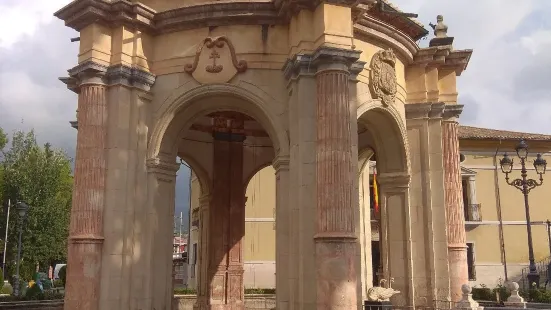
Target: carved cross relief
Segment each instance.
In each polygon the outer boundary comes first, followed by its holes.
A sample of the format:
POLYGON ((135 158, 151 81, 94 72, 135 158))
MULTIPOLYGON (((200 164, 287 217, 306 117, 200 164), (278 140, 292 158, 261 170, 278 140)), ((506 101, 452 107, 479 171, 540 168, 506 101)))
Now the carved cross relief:
POLYGON ((195 54, 193 62, 184 66, 184 71, 191 75, 199 82, 203 84, 216 83, 223 83, 227 82, 231 79, 238 73, 246 71, 248 63, 244 60, 237 60, 235 49, 233 45, 228 38, 224 36, 218 37, 207 37, 199 44, 195 54))

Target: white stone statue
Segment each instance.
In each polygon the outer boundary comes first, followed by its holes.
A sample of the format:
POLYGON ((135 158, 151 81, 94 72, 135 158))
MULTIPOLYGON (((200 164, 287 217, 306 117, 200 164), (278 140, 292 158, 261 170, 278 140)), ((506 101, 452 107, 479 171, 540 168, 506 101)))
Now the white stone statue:
POLYGON ((394 282, 394 278, 390 278, 390 280, 387 288, 386 288, 382 285, 388 281, 385 279, 381 279, 380 282, 380 286, 370 288, 368 291, 367 295, 367 299, 370 301, 389 301, 390 297, 391 297, 396 294, 400 293, 401 292, 393 289, 392 288, 392 282, 394 282))

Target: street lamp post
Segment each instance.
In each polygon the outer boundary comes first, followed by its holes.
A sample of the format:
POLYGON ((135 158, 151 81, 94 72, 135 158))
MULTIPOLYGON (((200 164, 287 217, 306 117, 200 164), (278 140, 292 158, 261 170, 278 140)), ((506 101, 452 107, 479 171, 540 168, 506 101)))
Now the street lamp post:
POLYGON ((509 176, 513 168, 513 161, 506 153, 500 161, 500 164, 502 171, 505 175, 506 183, 518 189, 523 193, 526 217, 529 255, 529 272, 527 276, 530 287, 534 283, 539 287, 539 279, 540 277, 537 271, 534 256, 530 215, 528 197, 529 192, 536 187, 542 185, 543 181, 543 175, 546 170, 546 161, 542 158, 541 154, 537 154, 536 158, 533 163, 535 169, 539 177, 539 181, 528 179, 526 167, 526 162, 528 154, 528 147, 525 141, 521 140, 515 149, 521 165, 521 177, 510 181, 509 176))
POLYGON ((16 272, 14 284, 14 295, 19 297, 20 291, 20 284, 19 277, 20 267, 21 253, 22 237, 23 225, 26 215, 27 211, 29 207, 25 202, 19 202, 15 205, 19 215, 20 224, 19 226, 18 247, 16 265, 16 272))

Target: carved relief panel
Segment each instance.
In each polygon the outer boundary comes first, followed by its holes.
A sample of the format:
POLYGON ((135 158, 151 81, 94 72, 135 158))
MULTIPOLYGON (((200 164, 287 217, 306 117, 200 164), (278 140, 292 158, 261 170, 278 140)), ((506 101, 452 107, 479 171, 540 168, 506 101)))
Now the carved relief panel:
POLYGON ((374 97, 381 100, 384 105, 388 105, 394 103, 397 90, 397 80, 395 68, 396 57, 392 49, 378 51, 373 57, 371 63, 370 84, 374 97))
POLYGON ((192 75, 198 82, 203 84, 214 83, 225 83, 232 79, 237 73, 246 71, 247 67, 247 63, 244 59, 238 61, 233 44, 223 35, 218 37, 207 37, 198 45, 193 63, 185 65, 184 71, 192 75))

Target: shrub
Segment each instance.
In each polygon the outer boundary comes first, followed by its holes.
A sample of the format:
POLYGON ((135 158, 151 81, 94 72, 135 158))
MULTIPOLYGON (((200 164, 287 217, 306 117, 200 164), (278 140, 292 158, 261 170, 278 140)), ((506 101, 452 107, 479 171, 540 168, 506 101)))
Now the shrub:
POLYGON ((548 291, 542 288, 538 289, 533 289, 526 291, 519 291, 520 295, 528 301, 538 303, 551 303, 551 291, 548 291))
POLYGON ((3 269, 1 268, 0 268, 0 285, 4 286, 3 285, 4 281, 3 273, 3 269))
POLYGON ((175 288, 174 290, 174 294, 177 295, 195 295, 196 293, 197 292, 193 289, 185 288, 175 288))
POLYGON ((247 288, 249 289, 245 289, 245 294, 275 294, 275 288, 247 288))
POLYGON ((56 279, 58 280, 54 280, 53 285, 53 286, 57 288, 60 287, 64 287, 64 284, 62 280, 60 279, 56 279))
POLYGON ((485 301, 495 301, 495 293, 489 288, 484 285, 481 285, 481 287, 473 287, 472 290, 472 296, 474 300, 485 301))
POLYGON ((43 299, 46 300, 59 300, 64 298, 64 295, 61 293, 55 291, 49 290, 43 292, 43 299))
POLYGON ((9 295, 13 294, 13 288, 10 286, 3 286, 0 291, 0 294, 5 294, 9 295))
POLYGON ((58 273, 59 277, 59 278, 62 282, 64 287, 66 283, 66 265, 62 267, 61 267, 58 273))
POLYGON ((44 297, 44 295, 42 291, 38 285, 36 284, 34 284, 34 285, 27 289, 24 296, 26 300, 42 300, 44 297))

